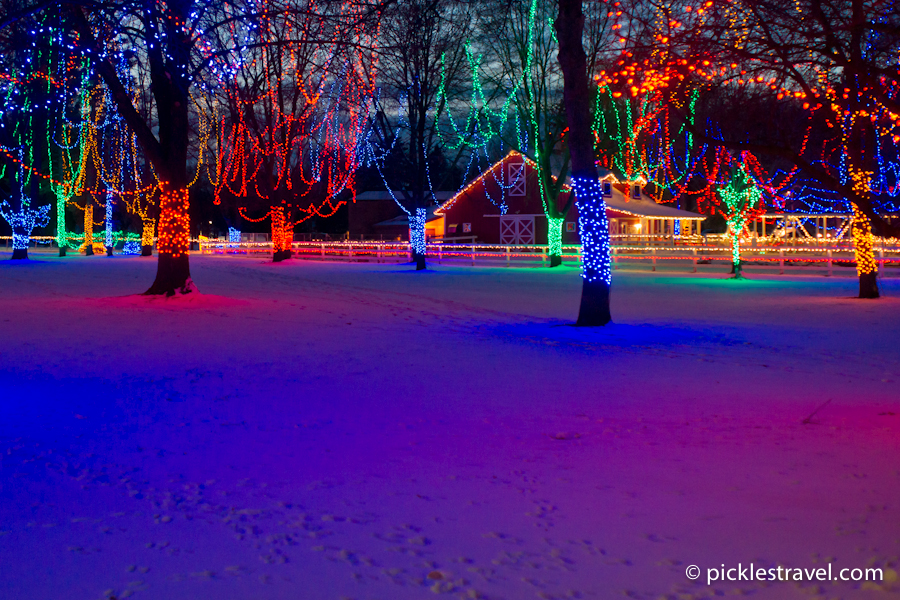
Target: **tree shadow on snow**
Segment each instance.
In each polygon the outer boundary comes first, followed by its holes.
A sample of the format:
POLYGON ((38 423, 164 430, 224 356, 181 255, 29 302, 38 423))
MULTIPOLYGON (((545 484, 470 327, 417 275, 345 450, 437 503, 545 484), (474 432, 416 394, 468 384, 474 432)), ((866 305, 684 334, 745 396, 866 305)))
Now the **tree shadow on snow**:
POLYGON ((602 327, 576 327, 572 322, 534 322, 512 325, 503 325, 495 328, 495 333, 510 341, 535 342, 547 344, 566 344, 576 346, 599 346, 617 348, 681 347, 699 345, 743 345, 746 340, 740 339, 731 332, 727 334, 721 331, 721 327, 714 328, 699 324, 695 327, 658 324, 623 324, 614 322, 602 327))

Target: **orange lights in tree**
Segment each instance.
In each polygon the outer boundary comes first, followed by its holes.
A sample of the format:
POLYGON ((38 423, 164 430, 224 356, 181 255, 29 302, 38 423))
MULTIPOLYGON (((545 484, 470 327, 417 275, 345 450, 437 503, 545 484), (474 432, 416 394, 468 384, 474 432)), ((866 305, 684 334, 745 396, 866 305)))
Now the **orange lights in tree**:
POLYGON ((160 254, 166 254, 176 258, 187 255, 189 250, 189 216, 188 211, 189 205, 188 190, 183 188, 170 190, 163 184, 160 199, 160 213, 157 248, 160 254))
MULTIPOLYGON (((877 264, 874 257, 874 236, 872 235, 871 222, 869 218, 861 212, 854 202, 852 208, 853 212, 851 229, 853 238, 857 267, 857 272, 860 277, 867 275, 877 275, 877 264)), ((870 193, 870 181, 872 173, 859 170, 851 171, 853 189, 856 194, 865 195, 870 193)))

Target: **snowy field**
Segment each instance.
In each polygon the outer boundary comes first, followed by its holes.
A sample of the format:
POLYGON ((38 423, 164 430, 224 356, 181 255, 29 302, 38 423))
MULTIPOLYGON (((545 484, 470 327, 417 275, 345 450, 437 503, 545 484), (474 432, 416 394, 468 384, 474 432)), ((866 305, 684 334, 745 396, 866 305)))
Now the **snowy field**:
POLYGON ((612 326, 594 330, 569 328, 577 312, 581 281, 576 270, 435 267, 421 274, 397 265, 336 264, 202 256, 192 258, 192 275, 202 294, 167 300, 130 295, 150 286, 155 259, 39 255, 27 263, 0 258, 0 599, 200 599, 400 600, 438 597, 475 599, 678 598, 748 595, 754 598, 889 598, 900 591, 900 281, 883 281, 885 299, 857 301, 853 279, 761 277, 743 283, 707 276, 616 273, 612 326), (714 582, 707 586, 707 568, 751 563, 760 568, 883 568, 884 582, 714 582), (700 566, 700 579, 688 580, 687 566, 700 566))

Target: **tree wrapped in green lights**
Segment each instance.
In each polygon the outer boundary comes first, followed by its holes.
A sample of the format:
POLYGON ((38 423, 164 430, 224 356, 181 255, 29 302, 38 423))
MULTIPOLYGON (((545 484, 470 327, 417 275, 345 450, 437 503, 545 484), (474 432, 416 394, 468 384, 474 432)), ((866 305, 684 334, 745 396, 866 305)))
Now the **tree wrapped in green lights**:
POLYGON ((733 170, 728 185, 717 189, 717 194, 721 202, 720 208, 727 222, 732 242, 732 271, 734 279, 743 279, 740 239, 747 222, 763 212, 763 196, 762 192, 741 164, 733 170))
POLYGON ((66 208, 83 189, 86 158, 84 139, 85 119, 89 112, 88 103, 93 87, 90 82, 91 72, 89 59, 75 55, 71 50, 71 34, 61 25, 59 16, 47 15, 42 20, 35 46, 37 60, 34 67, 47 69, 46 93, 52 100, 52 108, 48 115, 46 150, 50 190, 55 197, 56 234, 59 256, 65 256, 70 243, 66 222, 66 208))

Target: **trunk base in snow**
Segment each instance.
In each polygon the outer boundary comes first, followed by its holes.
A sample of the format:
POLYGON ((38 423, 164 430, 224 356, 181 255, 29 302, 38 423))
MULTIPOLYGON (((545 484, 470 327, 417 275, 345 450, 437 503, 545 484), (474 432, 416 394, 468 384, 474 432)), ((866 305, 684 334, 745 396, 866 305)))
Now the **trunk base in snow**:
POLYGON ((59 257, 65 257, 67 252, 67 248, 65 246, 61 246, 60 248, 59 246, 59 257))
POLYGON ((549 267, 551 268, 559 266, 562 264, 562 257, 559 255, 550 255, 550 262, 549 267))
POLYGON ((416 266, 416 271, 425 270, 426 268, 426 255, 413 252, 413 261, 416 266))
POLYGON ((880 295, 877 283, 877 272, 862 274, 859 277, 859 298, 866 299, 876 299, 880 297, 880 295))
POLYGON ((292 250, 289 249, 285 250, 281 250, 273 252, 273 262, 281 262, 288 259, 292 258, 292 250))
POLYGON ((602 326, 611 322, 610 303, 610 286, 604 280, 590 281, 584 279, 580 308, 576 326, 602 326))
POLYGON ((111 246, 106 248, 106 255, 109 256, 113 256, 113 249, 111 246))
POLYGON ((28 259, 27 248, 22 249, 13 249, 12 260, 19 260, 28 259))
POLYGON ((736 279, 741 280, 746 278, 743 273, 742 263, 733 263, 730 273, 733 275, 729 279, 736 279))
POLYGON ((93 246, 91 244, 87 244, 84 250, 85 256, 93 256, 94 254, 93 246))
POLYGON ((149 295, 159 295, 172 296, 178 294, 186 294, 198 291, 190 278, 189 256, 186 252, 177 257, 167 253, 160 253, 158 259, 158 268, 156 278, 153 284, 144 294, 149 295))
POLYGON ((151 257, 152 255, 152 245, 143 245, 141 248, 141 256, 144 257, 151 257))

